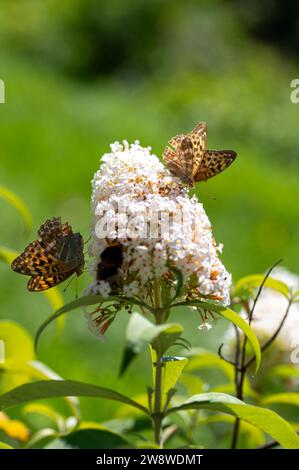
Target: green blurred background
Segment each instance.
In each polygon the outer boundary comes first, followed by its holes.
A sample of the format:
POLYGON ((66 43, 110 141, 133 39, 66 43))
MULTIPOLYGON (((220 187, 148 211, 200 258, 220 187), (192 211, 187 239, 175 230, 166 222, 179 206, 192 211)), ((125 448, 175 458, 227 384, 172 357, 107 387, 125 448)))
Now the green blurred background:
MULTIPOLYGON (((290 81, 298 77, 299 16, 298 5, 292 1, 267 0, 263 2, 246 0, 233 1, 121 0, 2 0, 0 14, 0 77, 6 84, 6 103, 0 105, 0 183, 14 191, 27 203, 34 216, 34 231, 25 236, 22 223, 12 208, 0 201, 1 221, 1 244, 19 251, 35 237, 36 230, 46 218, 60 215, 88 239, 90 219, 90 180, 99 166, 100 157, 115 140, 139 140, 160 156, 169 137, 189 130, 202 119, 208 123, 208 148, 233 148, 239 154, 233 166, 212 180, 197 186, 196 192, 211 219, 216 240, 224 243, 223 261, 235 280, 242 275, 263 271, 280 257, 291 270, 299 272, 298 259, 299 218, 298 145, 299 106, 290 102, 290 81)), ((132 396, 142 392, 151 379, 145 355, 136 361, 123 379, 117 379, 127 315, 121 314, 108 332, 106 342, 100 342, 88 332, 82 313, 78 311, 69 315, 66 327, 60 339, 53 342, 51 334, 43 338, 38 358, 52 367, 65 378, 71 378, 113 387, 132 396)), ((0 318, 17 320, 33 334, 51 310, 42 295, 26 292, 26 280, 0 264, 0 318)), ((216 352, 225 324, 222 320, 210 333, 197 331, 199 320, 192 312, 180 311, 173 316, 183 322, 193 346, 206 345, 216 352)), ((85 419, 108 419, 116 405, 92 400, 82 400, 85 419)), ((89 283, 87 274, 78 279, 80 291, 89 283)), ((66 301, 75 298, 74 284, 64 295, 66 301)))

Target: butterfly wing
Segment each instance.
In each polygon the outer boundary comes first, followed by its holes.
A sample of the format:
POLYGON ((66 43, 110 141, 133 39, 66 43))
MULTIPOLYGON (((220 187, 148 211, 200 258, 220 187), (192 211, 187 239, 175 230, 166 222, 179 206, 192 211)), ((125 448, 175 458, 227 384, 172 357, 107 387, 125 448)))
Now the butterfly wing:
POLYGON ((189 133, 186 135, 179 135, 171 139, 163 154, 164 161, 168 168, 172 173, 190 186, 193 186, 194 182, 194 177, 202 161, 206 145, 206 123, 201 122, 189 133))
POLYGON ((192 153, 193 151, 192 160, 192 165, 191 178, 193 179, 199 168, 202 162, 206 146, 206 139, 207 127, 205 122, 201 122, 187 135, 191 141, 192 145, 192 153))
POLYGON ((46 253, 38 240, 36 240, 29 244, 21 254, 13 261, 11 266, 12 270, 21 274, 32 276, 49 276, 67 273, 73 270, 75 266, 74 265, 70 265, 59 260, 50 254, 46 253))
POLYGON ((230 166, 235 159, 237 155, 235 151, 229 150, 205 150, 202 161, 194 177, 195 182, 205 181, 210 178, 218 174, 230 166))
POLYGON ((34 276, 30 278, 27 285, 27 289, 30 291, 43 291, 53 287, 61 283, 70 277, 75 271, 76 270, 72 270, 72 271, 61 273, 51 276, 34 276))
POLYGON ((29 244, 21 254, 13 262, 11 266, 14 271, 22 274, 31 276, 27 286, 29 291, 42 291, 61 283, 75 272, 79 275, 83 270, 84 265, 83 244, 83 237, 79 234, 73 234, 71 227, 68 223, 62 224, 60 217, 48 220, 41 226, 38 232, 38 239, 29 244))
POLYGON ((21 274, 33 276, 34 275, 43 275, 47 273, 51 274, 55 266, 56 259, 50 255, 46 255, 43 250, 38 240, 36 240, 29 244, 21 254, 13 261, 11 266, 12 270, 21 274))
POLYGON ((67 240, 72 237, 73 233, 71 228, 69 224, 61 224, 61 217, 49 219, 42 225, 38 231, 38 240, 45 253, 53 256, 57 259, 63 260, 65 251, 67 247, 67 240))
POLYGON ((183 135, 179 135, 174 137, 170 140, 163 153, 163 159, 170 172, 175 176, 180 178, 184 182, 192 185, 191 179, 193 163, 193 157, 192 144, 190 138, 183 135))

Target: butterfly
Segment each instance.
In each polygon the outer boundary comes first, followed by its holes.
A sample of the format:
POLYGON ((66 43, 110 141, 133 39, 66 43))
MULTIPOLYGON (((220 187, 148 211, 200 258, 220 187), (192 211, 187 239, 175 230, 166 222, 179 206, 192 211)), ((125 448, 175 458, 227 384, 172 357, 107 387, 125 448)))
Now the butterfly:
POLYGON ((59 284, 75 273, 79 276, 83 271, 84 267, 83 238, 80 233, 73 233, 71 226, 67 223, 62 224, 60 217, 55 217, 42 224, 38 231, 38 238, 27 246, 23 252, 13 261, 11 266, 12 270, 18 273, 31 276, 28 282, 27 287, 29 291, 43 291, 59 284))
POLYGON ((235 159, 237 155, 235 151, 231 150, 206 150, 206 122, 200 122, 192 131, 185 135, 177 135, 170 140, 163 153, 163 159, 170 172, 175 176, 180 178, 182 182, 186 184, 190 187, 193 187, 195 183, 206 180, 216 175, 227 168, 235 159))

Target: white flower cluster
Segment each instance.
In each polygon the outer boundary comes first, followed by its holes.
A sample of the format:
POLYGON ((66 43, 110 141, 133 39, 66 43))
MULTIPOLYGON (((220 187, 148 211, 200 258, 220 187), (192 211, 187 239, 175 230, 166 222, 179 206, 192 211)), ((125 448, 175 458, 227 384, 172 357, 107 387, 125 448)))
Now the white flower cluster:
POLYGON ((184 278, 184 295, 192 294, 198 298, 202 294, 225 305, 230 303, 229 292, 232 279, 219 259, 218 254, 221 250, 221 246, 217 247, 212 235, 211 225, 202 205, 194 196, 190 199, 178 179, 172 176, 155 155, 151 154, 150 149, 140 146, 138 141, 130 145, 125 140, 122 145, 117 142, 111 145, 111 153, 103 155, 101 169, 95 173, 93 181, 92 208, 93 216, 90 254, 95 260, 90 270, 95 280, 89 288, 89 292, 107 295, 112 291, 112 284, 107 273, 114 260, 109 261, 106 249, 116 246, 121 247, 121 262, 117 269, 118 277, 117 286, 118 292, 130 296, 138 296, 144 298, 148 296, 147 287, 155 279, 175 280, 171 267, 179 268, 184 278))

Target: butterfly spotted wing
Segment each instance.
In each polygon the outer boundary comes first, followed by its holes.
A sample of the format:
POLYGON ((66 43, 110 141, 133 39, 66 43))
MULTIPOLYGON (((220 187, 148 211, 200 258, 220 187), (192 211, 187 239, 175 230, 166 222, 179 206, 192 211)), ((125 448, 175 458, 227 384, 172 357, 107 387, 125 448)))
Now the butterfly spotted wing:
POLYGON ((51 276, 32 276, 29 280, 27 286, 28 290, 31 291, 42 291, 48 289, 57 285, 61 283, 70 277, 76 271, 69 271, 71 272, 61 273, 51 276))
POLYGON ((163 156, 164 161, 168 168, 174 176, 179 177, 181 181, 191 187, 197 182, 204 181, 221 172, 232 163, 236 156, 235 151, 226 150, 222 151, 206 150, 206 124, 201 121, 188 135, 180 135, 173 138, 169 141, 168 145, 164 151, 163 156))
POLYGON ((204 152, 204 156, 201 163, 194 176, 194 182, 206 181, 208 179, 218 174, 223 171, 230 166, 235 159, 237 155, 235 151, 229 150, 207 150, 204 152))
POLYGON ((54 286, 62 282, 73 274, 81 275, 84 267, 83 242, 82 236, 78 233, 73 234, 70 224, 62 224, 60 218, 54 218, 45 222, 40 228, 38 232, 38 239, 29 244, 21 254, 12 263, 12 269, 18 273, 31 276, 27 286, 28 290, 33 291, 42 291, 54 286))
POLYGON ((185 183, 190 186, 193 186, 194 175, 199 167, 204 153, 206 141, 206 123, 201 122, 189 133, 186 135, 179 135, 172 138, 166 147, 163 154, 163 159, 171 173, 180 178, 185 183))

